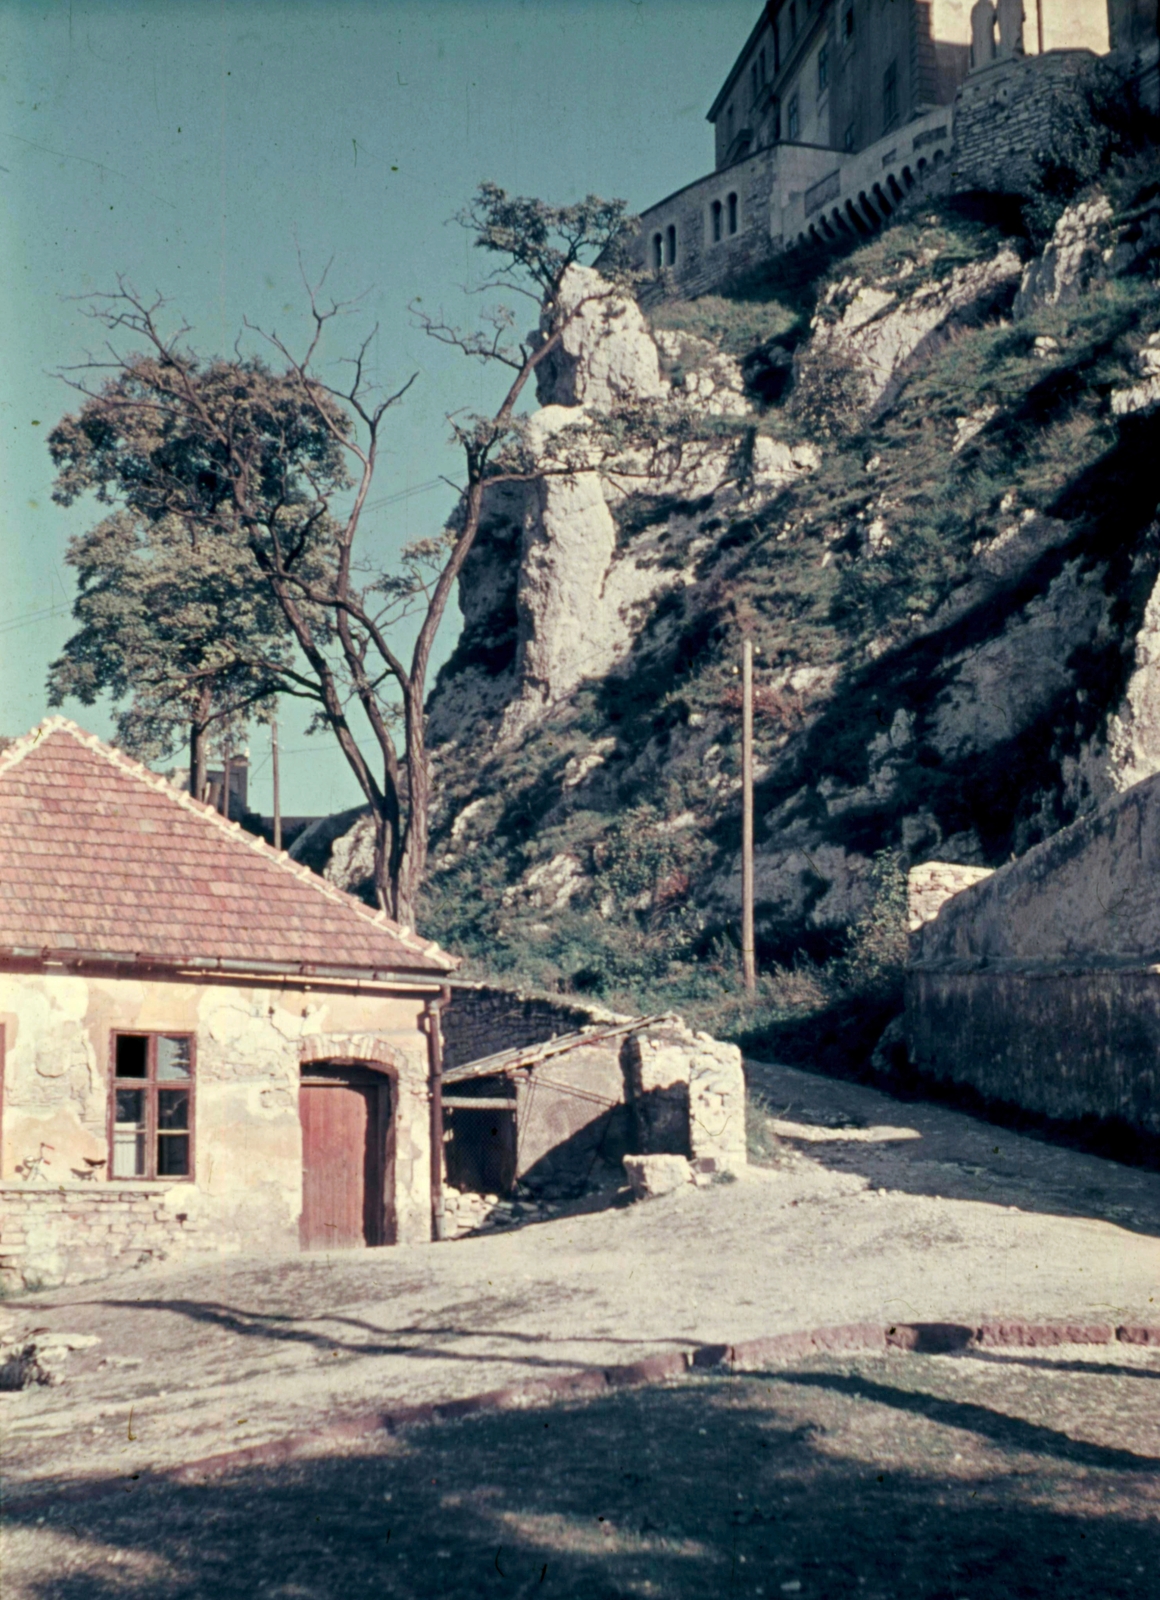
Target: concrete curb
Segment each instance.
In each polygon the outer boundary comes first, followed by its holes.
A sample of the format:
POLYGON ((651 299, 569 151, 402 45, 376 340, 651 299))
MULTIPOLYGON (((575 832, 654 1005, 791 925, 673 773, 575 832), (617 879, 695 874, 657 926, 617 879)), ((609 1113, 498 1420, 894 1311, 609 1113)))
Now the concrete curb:
POLYGON ((5 1500, 4 1511, 9 1516, 60 1504, 87 1501, 155 1484, 201 1485, 224 1473, 251 1467, 278 1465, 307 1455, 320 1445, 345 1443, 369 1436, 488 1412, 529 1408, 561 1400, 596 1397, 620 1389, 673 1381, 691 1374, 756 1371, 821 1355, 894 1351, 924 1354, 1116 1344, 1160 1348, 1160 1325, 1089 1322, 1032 1322, 1009 1317, 972 1324, 941 1322, 836 1325, 769 1336, 731 1344, 705 1344, 661 1353, 627 1364, 599 1369, 585 1369, 455 1399, 359 1413, 306 1432, 219 1453, 167 1469, 102 1478, 65 1489, 5 1500))

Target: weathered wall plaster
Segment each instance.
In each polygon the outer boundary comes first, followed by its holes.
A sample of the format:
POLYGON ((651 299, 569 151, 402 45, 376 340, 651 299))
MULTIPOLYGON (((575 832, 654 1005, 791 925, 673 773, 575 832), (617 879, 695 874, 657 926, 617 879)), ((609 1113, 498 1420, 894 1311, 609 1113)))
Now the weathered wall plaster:
POLYGON ((148 1246, 149 1227, 137 1223, 130 1240, 110 1235, 106 1255, 110 1266, 127 1250, 168 1254, 177 1249, 297 1249, 302 1193, 302 1144, 298 1110, 299 1066, 304 1059, 372 1059, 387 1065, 393 1084, 395 1213, 398 1242, 416 1243, 430 1238, 430 1140, 427 1037, 420 1027, 423 996, 354 994, 334 991, 45 975, 0 975, 0 1018, 5 1034, 3 1148, 0 1157, 0 1217, 29 1209, 16 1199, 22 1187, 34 1195, 35 1228, 20 1227, 21 1245, 0 1248, 0 1269, 42 1282, 89 1274, 94 1256, 91 1238, 81 1251, 82 1218, 107 1203, 110 1191, 141 1188, 140 1180, 87 1179, 86 1161, 107 1157, 107 1114, 113 1031, 142 1030, 195 1035, 194 1180, 148 1185, 157 1239, 148 1246), (50 1189, 70 1195, 64 1208, 48 1208, 37 1198, 50 1189), (174 1232, 165 1218, 181 1209, 188 1223, 174 1232), (44 1156, 31 1178, 26 1164, 44 1156))

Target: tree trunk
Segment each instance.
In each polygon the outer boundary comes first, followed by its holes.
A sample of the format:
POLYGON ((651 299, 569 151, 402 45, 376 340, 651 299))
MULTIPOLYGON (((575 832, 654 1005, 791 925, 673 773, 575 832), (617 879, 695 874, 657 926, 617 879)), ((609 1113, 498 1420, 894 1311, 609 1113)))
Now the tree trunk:
POLYGON ((375 839, 374 864, 373 868, 375 893, 381 910, 398 923, 404 921, 399 912, 397 875, 392 869, 393 848, 397 830, 393 829, 384 808, 374 810, 375 839))
POLYGON ((206 723, 195 720, 191 725, 190 738, 189 793, 198 800, 203 799, 206 781, 206 747, 208 727, 206 723))
POLYGON ((406 834, 397 870, 396 900, 400 908, 396 918, 405 925, 414 927, 419 891, 426 871, 429 823, 430 779, 425 749, 422 742, 412 738, 411 743, 419 747, 408 750, 407 764, 408 786, 408 805, 406 834))
POLYGON ((212 718, 212 691, 204 679, 199 688, 191 728, 190 745, 189 793, 198 800, 204 800, 207 777, 207 734, 212 718))

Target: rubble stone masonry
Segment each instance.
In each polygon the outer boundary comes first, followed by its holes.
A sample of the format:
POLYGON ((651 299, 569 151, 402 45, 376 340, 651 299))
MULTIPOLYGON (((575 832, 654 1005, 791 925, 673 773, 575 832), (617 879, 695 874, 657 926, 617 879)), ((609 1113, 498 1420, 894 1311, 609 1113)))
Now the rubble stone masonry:
POLYGON ((1098 59, 1088 50, 1051 50, 1044 54, 1004 59, 969 75, 960 88, 954 114, 954 187, 959 190, 985 189, 1003 192, 1015 191, 1036 173, 1038 156, 1049 146, 1053 123, 1068 101, 1081 109, 1083 84, 1098 59))
POLYGON ((0 1182, 0 1291, 13 1292, 103 1276, 112 1270, 168 1259, 192 1248, 213 1248, 213 1240, 203 1238, 204 1228, 181 1205, 181 1192, 172 1185, 139 1181, 126 1185, 97 1182, 37 1185, 15 1181, 0 1182))

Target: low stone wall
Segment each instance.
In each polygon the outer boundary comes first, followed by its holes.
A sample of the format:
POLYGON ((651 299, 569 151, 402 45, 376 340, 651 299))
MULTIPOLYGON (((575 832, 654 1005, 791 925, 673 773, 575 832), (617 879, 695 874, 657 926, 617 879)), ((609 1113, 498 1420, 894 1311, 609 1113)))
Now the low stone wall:
POLYGON ((114 1270, 160 1261, 194 1248, 213 1250, 213 1240, 182 1205, 182 1196, 191 1197, 189 1186, 139 1181, 131 1183, 78 1182, 55 1185, 8 1180, 0 1182, 0 1290, 11 1293, 101 1277, 114 1270))
POLYGON ((1118 1119, 1147 1134, 1160 1135, 1160 969, 1128 971, 1111 966, 1102 970, 911 970, 906 979, 906 1034, 910 1061, 923 1075, 972 1087, 985 1097, 1066 1122, 1086 1117, 1118 1119))

